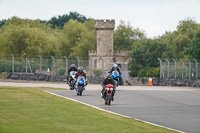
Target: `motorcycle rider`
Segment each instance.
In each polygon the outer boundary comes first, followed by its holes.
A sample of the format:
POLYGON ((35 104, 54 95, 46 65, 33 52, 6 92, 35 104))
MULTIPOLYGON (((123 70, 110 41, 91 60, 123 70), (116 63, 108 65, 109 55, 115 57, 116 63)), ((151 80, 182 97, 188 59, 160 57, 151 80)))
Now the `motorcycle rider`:
POLYGON ((114 93, 112 95, 112 99, 113 97, 112 101, 114 101, 114 97, 113 99, 116 87, 115 82, 111 77, 110 73, 102 82, 101 85, 103 87, 101 91, 102 95, 102 98, 105 98, 106 96, 105 89, 106 85, 111 84, 113 85, 113 91, 114 93))
MULTIPOLYGON (((108 71, 109 74, 112 74, 112 72, 116 70, 119 73, 119 78, 121 78, 121 72, 119 66, 117 64, 113 64, 112 68, 108 71)), ((118 86, 118 82, 116 86, 118 86)), ((118 81, 119 82, 119 81, 118 81)))
POLYGON ((71 84, 71 80, 69 79, 71 79, 70 76, 70 72, 72 71, 76 71, 77 73, 77 69, 74 64, 71 64, 71 68, 68 69, 68 75, 67 80, 67 84, 71 84))
POLYGON ((85 78, 86 85, 85 86, 88 84, 87 81, 86 77, 86 73, 83 71, 83 67, 79 67, 78 70, 78 72, 77 72, 75 77, 76 79, 77 80, 79 76, 84 76, 85 78))
POLYGON ((121 76, 121 72, 119 66, 117 64, 113 64, 112 68, 107 72, 111 74, 114 70, 117 70, 119 74, 119 76, 121 76))

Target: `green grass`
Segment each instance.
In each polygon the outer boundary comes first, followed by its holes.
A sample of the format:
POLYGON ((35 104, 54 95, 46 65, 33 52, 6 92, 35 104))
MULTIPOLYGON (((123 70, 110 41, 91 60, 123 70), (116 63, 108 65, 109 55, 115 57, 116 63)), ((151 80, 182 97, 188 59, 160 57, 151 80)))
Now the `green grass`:
POLYGON ((72 101, 49 94, 42 91, 43 90, 47 90, 50 88, 30 88, 8 87, 0 87, 0 133, 90 133, 88 132, 95 133, 107 133, 105 132, 114 133, 173 133, 173 131, 163 128, 158 127, 141 122, 130 118, 126 118, 101 111, 72 101))

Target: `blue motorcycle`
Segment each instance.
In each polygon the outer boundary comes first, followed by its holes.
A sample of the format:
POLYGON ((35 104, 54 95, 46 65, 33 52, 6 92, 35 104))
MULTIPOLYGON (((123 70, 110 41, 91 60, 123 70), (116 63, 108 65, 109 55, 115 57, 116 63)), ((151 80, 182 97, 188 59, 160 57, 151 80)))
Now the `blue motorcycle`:
POLYGON ((85 79, 85 77, 83 76, 79 76, 77 80, 75 88, 76 88, 77 95, 82 96, 83 89, 84 90, 86 89, 84 88, 86 84, 85 79))
POLYGON ((115 71, 112 71, 111 78, 115 81, 115 85, 118 86, 119 80, 119 74, 117 70, 113 70, 115 71))

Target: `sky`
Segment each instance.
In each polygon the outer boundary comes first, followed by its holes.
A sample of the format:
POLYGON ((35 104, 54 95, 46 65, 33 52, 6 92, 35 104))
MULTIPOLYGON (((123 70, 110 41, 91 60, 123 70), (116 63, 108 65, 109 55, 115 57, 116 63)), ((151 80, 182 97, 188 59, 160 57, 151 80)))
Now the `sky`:
POLYGON ((163 35, 166 31, 171 32, 175 31, 177 26, 181 20, 186 20, 184 19, 190 18, 194 19, 198 23, 200 23, 200 0, 0 0, 0 20, 4 19, 8 19, 14 16, 24 19, 33 19, 48 20, 55 16, 67 14, 70 12, 76 12, 89 18, 98 19, 115 19, 115 28, 120 24, 120 20, 123 20, 127 24, 129 23, 132 28, 138 28, 146 33, 147 37, 152 38, 163 35))

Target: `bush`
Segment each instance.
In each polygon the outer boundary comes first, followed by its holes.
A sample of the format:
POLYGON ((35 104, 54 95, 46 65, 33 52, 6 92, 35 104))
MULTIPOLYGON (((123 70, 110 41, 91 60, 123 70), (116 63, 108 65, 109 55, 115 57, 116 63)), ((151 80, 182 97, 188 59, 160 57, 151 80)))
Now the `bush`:
POLYGON ((0 60, 0 72, 11 72, 12 70, 12 61, 2 60, 0 60))
POLYGON ((57 75, 64 75, 66 71, 66 68, 64 67, 59 67, 56 72, 57 75))
POLYGON ((150 67, 152 68, 145 69, 141 69, 138 74, 138 77, 159 77, 160 75, 160 67, 150 67))
POLYGON ((159 77, 160 75, 160 67, 155 67, 157 68, 152 67, 146 70, 146 77, 159 77))
POLYGON ((95 75, 95 76, 99 77, 102 73, 102 69, 94 69, 93 72, 95 75))

